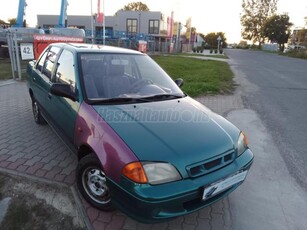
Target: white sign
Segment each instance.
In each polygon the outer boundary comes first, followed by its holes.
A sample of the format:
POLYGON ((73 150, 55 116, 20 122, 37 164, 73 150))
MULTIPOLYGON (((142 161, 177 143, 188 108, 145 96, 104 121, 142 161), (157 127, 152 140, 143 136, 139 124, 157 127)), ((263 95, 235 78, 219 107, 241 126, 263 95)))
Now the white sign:
POLYGON ((20 46, 21 52, 21 56, 22 60, 32 60, 34 59, 33 44, 31 43, 21 43, 20 46))

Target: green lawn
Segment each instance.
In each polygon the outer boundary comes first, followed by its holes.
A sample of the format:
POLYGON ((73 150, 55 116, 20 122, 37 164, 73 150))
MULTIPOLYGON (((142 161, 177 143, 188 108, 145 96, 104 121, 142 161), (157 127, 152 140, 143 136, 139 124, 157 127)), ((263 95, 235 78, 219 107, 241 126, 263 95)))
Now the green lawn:
MULTIPOLYGON (((0 80, 12 79, 13 78, 12 74, 11 63, 9 58, 4 58, 6 59, 0 59, 0 80)), ((21 67, 22 79, 25 79, 26 77, 26 69, 28 62, 29 61, 21 61, 21 67)), ((16 71, 15 76, 17 78, 18 78, 18 74, 16 71)))
POLYGON ((221 94, 230 93, 234 90, 233 74, 228 64, 224 62, 220 61, 206 60, 201 60, 192 58, 188 58, 176 56, 151 56, 173 79, 180 78, 184 79, 184 84, 182 88, 184 92, 193 97, 201 95, 210 94, 221 94))
POLYGON ((224 59, 229 59, 227 55, 221 54, 210 54, 206 55, 198 53, 177 53, 179 54, 175 54, 173 55, 182 56, 192 56, 207 57, 217 58, 224 59))
POLYGON ((12 79, 12 74, 10 60, 8 59, 0 59, 0 80, 8 79, 12 79))
MULTIPOLYGON (((182 88, 184 92, 193 97, 202 95, 211 94, 221 94, 230 93, 234 90, 233 74, 229 67, 227 63, 221 61, 205 60, 193 59, 195 58, 182 57, 173 55, 169 56, 158 55, 152 57, 173 79, 180 78, 184 78, 184 84, 182 88)), ((0 59, 0 80, 8 79, 12 79, 11 66, 9 59, 0 59)), ((28 62, 22 62, 22 76, 25 80, 25 69, 28 62)))

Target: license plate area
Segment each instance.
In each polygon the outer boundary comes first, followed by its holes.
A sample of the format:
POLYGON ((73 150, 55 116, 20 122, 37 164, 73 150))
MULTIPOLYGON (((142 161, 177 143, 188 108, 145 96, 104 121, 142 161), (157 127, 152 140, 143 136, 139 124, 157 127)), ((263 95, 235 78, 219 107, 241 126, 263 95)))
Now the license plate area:
POLYGON ((246 170, 233 175, 218 182, 212 184, 204 188, 203 196, 202 199, 205 200, 206 200, 226 190, 236 184, 241 182, 245 180, 246 176, 248 171, 246 170))

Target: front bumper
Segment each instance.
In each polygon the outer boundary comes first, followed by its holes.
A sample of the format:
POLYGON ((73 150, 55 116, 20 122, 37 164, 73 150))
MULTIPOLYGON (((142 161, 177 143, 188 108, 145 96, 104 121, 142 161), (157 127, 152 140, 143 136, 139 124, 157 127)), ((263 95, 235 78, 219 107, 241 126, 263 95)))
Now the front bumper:
POLYGON ((129 216, 141 222, 148 223, 154 223, 163 221, 196 211, 213 203, 221 199, 237 188, 242 182, 236 184, 216 195, 205 200, 202 200, 203 192, 205 187, 230 176, 240 171, 248 170, 252 164, 253 160, 253 154, 248 148, 244 153, 230 164, 218 170, 200 177, 191 179, 186 179, 170 183, 159 185, 137 184, 132 182, 125 178, 122 178, 122 186, 118 186, 117 184, 111 182, 109 185, 112 192, 112 200, 114 205, 129 216))

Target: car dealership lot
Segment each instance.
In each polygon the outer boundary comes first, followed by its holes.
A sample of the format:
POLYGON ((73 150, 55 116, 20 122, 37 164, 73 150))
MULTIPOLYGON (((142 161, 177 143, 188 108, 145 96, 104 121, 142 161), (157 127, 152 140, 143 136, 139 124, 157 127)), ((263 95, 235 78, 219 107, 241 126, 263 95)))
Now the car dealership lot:
MULTIPOLYGON (((252 169, 243 185, 227 198, 208 208, 203 209, 196 213, 167 222, 155 225, 143 225, 129 218, 117 211, 109 213, 101 212, 82 201, 85 212, 84 219, 90 223, 87 227, 97 229, 212 229, 303 229, 306 225, 306 195, 296 184, 289 174, 273 143, 269 142, 270 138, 258 117, 253 111, 244 109, 240 95, 228 96, 205 97, 200 100, 218 113, 224 115, 233 110, 227 117, 229 119, 246 132, 255 155, 255 161, 252 169)), ((72 187, 74 181, 74 172, 77 162, 75 157, 52 131, 49 126, 39 127, 33 121, 30 99, 28 97, 25 83, 19 82, 0 87, 0 119, 5 122, 0 122, 0 166, 2 171, 11 172, 18 172, 26 177, 30 175, 53 182, 62 182, 72 187)))

